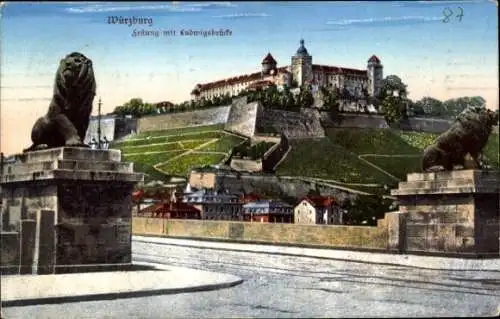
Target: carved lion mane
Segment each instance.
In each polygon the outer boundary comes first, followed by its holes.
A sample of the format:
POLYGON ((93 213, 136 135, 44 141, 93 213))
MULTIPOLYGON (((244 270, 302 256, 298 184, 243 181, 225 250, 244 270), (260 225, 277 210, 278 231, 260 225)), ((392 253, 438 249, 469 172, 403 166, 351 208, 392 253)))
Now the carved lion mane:
POLYGON ((77 52, 73 52, 61 60, 56 73, 52 100, 51 100, 47 114, 36 121, 33 127, 31 135, 33 145, 25 151, 66 146, 80 146, 87 147, 83 143, 88 126, 96 89, 96 85, 92 63, 92 61, 82 54, 77 52))
POLYGON ((494 112, 481 107, 469 107, 460 114, 447 131, 442 134, 435 140, 433 144, 427 147, 424 151, 422 159, 422 167, 423 171, 429 171, 431 168, 440 166, 446 170, 453 170, 455 165, 465 167, 465 158, 468 153, 474 161, 476 168, 483 168, 484 166, 480 159, 483 150, 486 145, 493 126, 497 124, 499 119, 498 112, 494 112))

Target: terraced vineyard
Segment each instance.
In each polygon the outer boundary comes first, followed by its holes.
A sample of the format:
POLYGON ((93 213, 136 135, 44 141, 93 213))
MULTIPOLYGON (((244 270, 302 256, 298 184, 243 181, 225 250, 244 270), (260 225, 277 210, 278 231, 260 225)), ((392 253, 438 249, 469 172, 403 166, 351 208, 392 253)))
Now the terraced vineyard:
MULTIPOLYGON (((292 150, 278 168, 278 175, 309 177, 329 181, 336 185, 349 185, 349 188, 365 191, 370 188, 379 193, 384 186, 395 187, 398 181, 406 179, 406 174, 420 171, 420 160, 423 149, 434 141, 438 134, 415 132, 407 132, 385 129, 358 129, 337 128, 326 130, 327 138, 307 141, 301 140, 292 141, 292 150)), ((498 155, 499 149, 498 134, 492 134, 484 152, 490 165, 500 168, 498 155)))
MULTIPOLYGON (((278 168, 277 175, 310 178, 336 186, 372 193, 387 193, 383 186, 396 187, 397 182, 406 178, 406 174, 420 170, 420 159, 423 149, 435 139, 437 134, 380 129, 360 129, 336 128, 326 130, 326 137, 321 139, 291 140, 292 149, 278 168)), ((247 148, 243 144, 245 138, 223 131, 223 125, 212 125, 141 133, 132 138, 115 143, 112 147, 122 150, 124 160, 134 162, 136 170, 147 174, 146 179, 164 180, 169 176, 186 176, 193 167, 218 164, 224 161, 232 149, 237 146, 240 151, 247 148)), ((490 165, 500 167, 498 155, 499 149, 498 135, 493 133, 484 152, 490 165)), ((259 153, 270 146, 261 142, 259 153)))
POLYGON ((159 131, 143 132, 128 139, 113 143, 112 148, 121 150, 124 161, 134 162, 135 170, 146 174, 146 180, 164 180, 170 176, 177 176, 186 177, 191 168, 200 166, 218 164, 225 160, 233 148, 246 140, 242 137, 223 131, 223 125, 204 126, 172 129, 159 131))

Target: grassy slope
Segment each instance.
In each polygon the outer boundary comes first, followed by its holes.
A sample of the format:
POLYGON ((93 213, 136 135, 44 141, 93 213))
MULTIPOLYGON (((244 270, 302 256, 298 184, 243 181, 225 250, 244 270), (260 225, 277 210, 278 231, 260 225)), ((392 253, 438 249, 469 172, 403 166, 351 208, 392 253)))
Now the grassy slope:
MULTIPOLYGON (((326 130, 327 135, 325 139, 292 141, 292 151, 278 169, 278 175, 313 177, 338 181, 340 186, 344 183, 383 184, 394 185, 395 180, 358 158, 359 155, 371 163, 401 179, 405 179, 407 173, 420 170, 420 157, 422 150, 434 140, 437 134, 414 132, 406 132, 384 129, 346 129, 336 128, 326 130), (408 157, 378 157, 369 154, 392 155, 408 155, 408 157)), ((132 138, 113 144, 114 148, 121 149, 125 160, 134 162, 136 170, 150 174, 152 179, 164 179, 165 175, 155 170, 152 166, 184 153, 214 138, 220 138, 219 141, 196 150, 203 152, 218 152, 227 153, 243 139, 222 133, 223 125, 212 125, 147 132, 136 135, 132 138), (143 152, 164 152, 153 154, 136 154, 143 152), (133 153, 137 155, 126 155, 133 153)), ((191 167, 216 164, 224 158, 224 154, 202 154, 196 153, 184 155, 160 167, 171 174, 185 175, 191 167)), ((485 150, 485 154, 490 164, 500 168, 498 155, 499 147, 498 134, 492 134, 485 150)), ((355 186, 358 190, 369 191, 371 187, 355 186)))
POLYGON ((185 176, 192 167, 205 165, 218 164, 225 156, 232 148, 242 142, 243 139, 235 136, 226 134, 222 131, 224 125, 212 125, 208 126, 191 127, 158 131, 144 132, 125 140, 113 143, 112 148, 119 149, 122 151, 124 161, 134 162, 135 171, 147 173, 146 180, 165 180, 168 176, 152 167, 156 164, 165 162, 176 156, 180 156, 171 161, 158 167, 163 171, 168 172, 169 175, 178 175, 185 176), (218 141, 196 150, 197 153, 181 155, 215 138, 219 138, 218 141), (197 152, 221 152, 221 154, 199 153, 197 152), (151 154, 146 152, 157 152, 151 154))
MULTIPOLYGON (((437 134, 414 132, 406 132, 384 129, 336 129, 327 129, 327 137, 319 140, 299 141, 292 142, 292 151, 278 168, 278 175, 304 176, 335 180, 346 183, 373 183, 393 185, 395 181, 390 177, 357 158, 360 154, 366 160, 400 179, 405 179, 407 173, 420 171, 420 156, 424 148, 434 140, 437 134), (407 155, 407 157, 379 157, 365 154, 396 155, 407 155)), ((492 134, 485 150, 485 154, 490 164, 499 167, 498 153, 499 151, 498 134, 492 134)))

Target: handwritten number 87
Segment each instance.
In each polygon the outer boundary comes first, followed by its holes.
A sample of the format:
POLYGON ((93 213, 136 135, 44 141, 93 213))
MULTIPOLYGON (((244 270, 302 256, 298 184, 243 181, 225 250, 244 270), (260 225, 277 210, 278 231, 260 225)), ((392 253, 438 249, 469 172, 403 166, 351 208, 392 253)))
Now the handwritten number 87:
MULTIPOLYGON (((443 13, 444 17, 442 21, 445 23, 448 23, 453 14, 454 14, 451 8, 447 7, 443 10, 443 13)), ((454 17, 458 18, 458 21, 461 22, 464 15, 464 12, 462 8, 460 7, 458 7, 459 13, 454 17)))

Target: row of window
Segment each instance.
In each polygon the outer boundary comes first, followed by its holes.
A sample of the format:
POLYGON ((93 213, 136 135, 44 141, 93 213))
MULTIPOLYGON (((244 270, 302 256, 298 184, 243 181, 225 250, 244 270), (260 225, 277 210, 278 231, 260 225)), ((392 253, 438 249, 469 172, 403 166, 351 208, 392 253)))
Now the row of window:
POLYGON ((269 209, 259 208, 243 208, 244 213, 254 213, 258 214, 273 213, 292 213, 293 210, 290 208, 273 208, 269 209))
POLYGON ((238 203, 239 199, 237 198, 232 198, 226 199, 228 198, 212 197, 187 197, 187 195, 184 199, 184 202, 191 203, 203 203, 207 202, 218 203, 238 203))

